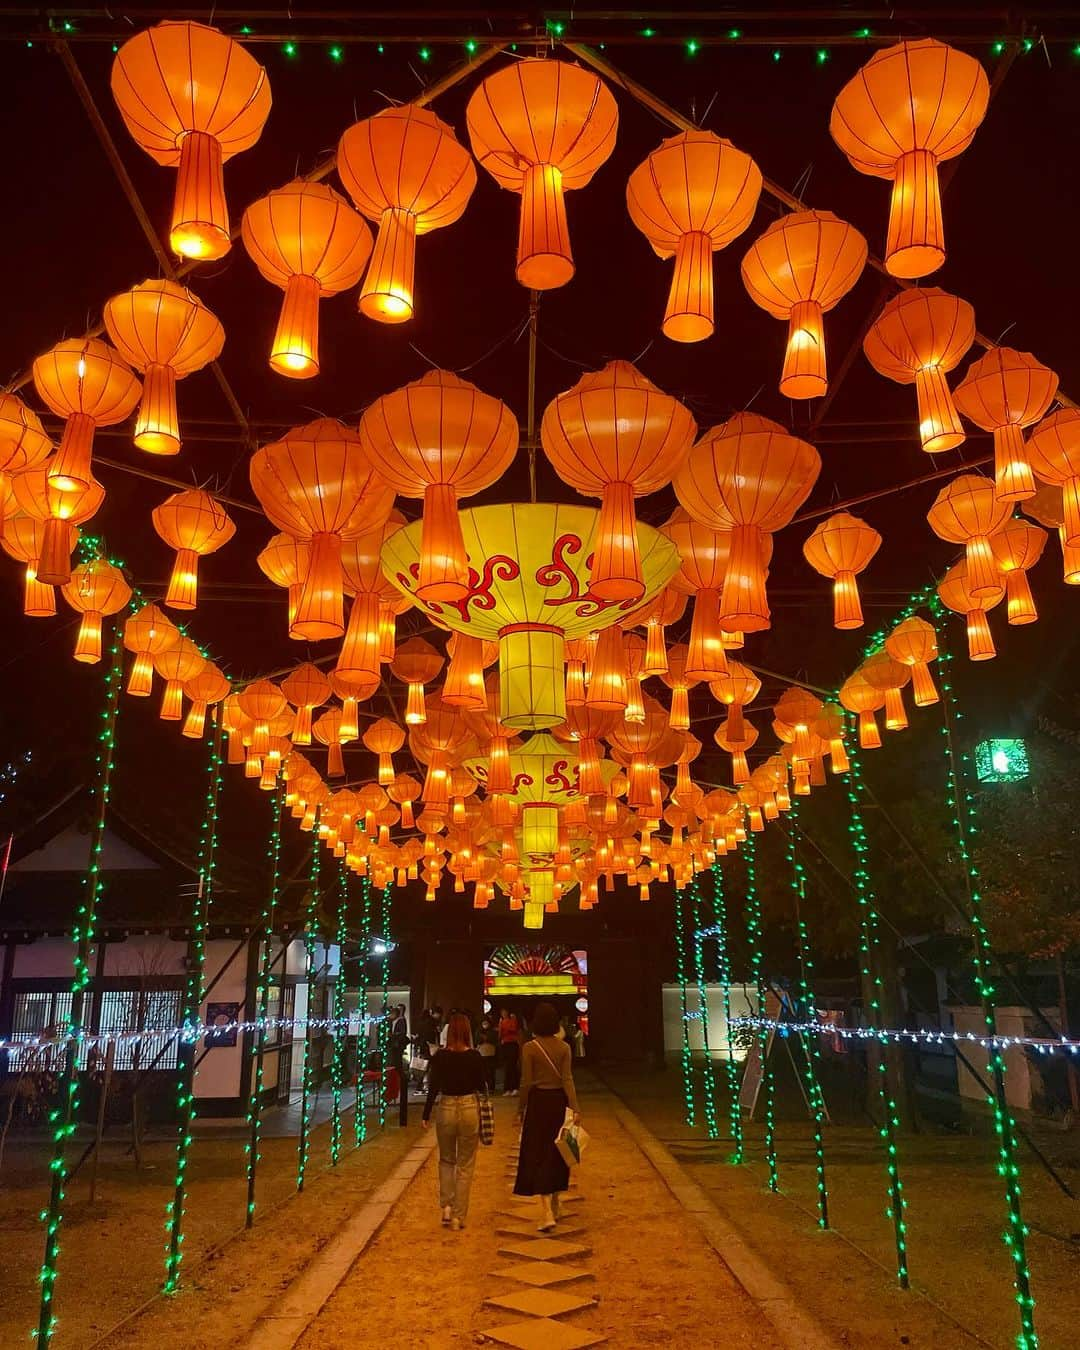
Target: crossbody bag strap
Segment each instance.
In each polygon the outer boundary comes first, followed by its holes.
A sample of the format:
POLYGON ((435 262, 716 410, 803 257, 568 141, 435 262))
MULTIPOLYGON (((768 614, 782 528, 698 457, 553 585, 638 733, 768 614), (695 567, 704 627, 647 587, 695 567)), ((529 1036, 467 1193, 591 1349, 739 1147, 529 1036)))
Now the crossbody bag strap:
POLYGON ((540 1043, 538 1039, 534 1038, 533 1042, 540 1051, 561 1082, 561 1073, 552 1060, 544 1048, 540 1043))

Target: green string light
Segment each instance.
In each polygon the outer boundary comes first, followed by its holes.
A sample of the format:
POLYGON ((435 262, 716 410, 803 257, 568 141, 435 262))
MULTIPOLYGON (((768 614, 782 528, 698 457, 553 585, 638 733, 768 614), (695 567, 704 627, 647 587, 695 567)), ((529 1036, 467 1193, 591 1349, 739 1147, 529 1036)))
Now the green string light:
MULTIPOLYGON (((366 1124, 364 1116, 363 1083, 364 1066, 362 1050, 366 1035, 366 993, 364 993, 364 978, 362 973, 358 981, 360 988, 357 1011, 358 1027, 356 1046, 355 1094, 353 1120, 354 1130, 354 1146, 359 1147, 366 1139, 366 1124)), ((344 869, 342 879, 347 890, 352 875, 351 871, 344 869)), ((363 941, 361 936, 359 964, 362 972, 364 961, 364 950, 363 941)), ((361 905, 363 913, 363 899, 361 905)))
POLYGON ((301 1107, 297 1153, 297 1192, 303 1191, 310 1150, 310 1115, 309 1104, 312 1091, 315 1065, 312 1050, 312 1033, 311 1020, 313 1016, 312 1000, 317 966, 317 915, 320 890, 322 845, 320 832, 321 806, 317 804, 312 834, 312 857, 304 919, 305 964, 308 994, 307 1021, 304 1038, 301 1083, 301 1107))
MULTIPOLYGON (((862 817, 861 802, 865 792, 859 752, 854 740, 849 749, 850 770, 845 779, 850 811, 849 832, 855 859, 852 880, 857 902, 859 925, 859 958, 864 987, 869 991, 867 1014, 870 1027, 880 1032, 883 1026, 881 1003, 882 982, 877 967, 876 954, 879 942, 874 893, 868 869, 868 844, 862 817)), ((892 1220, 896 1258, 897 1277, 901 1288, 909 1288, 905 1219, 906 1201, 903 1196, 895 1134, 899 1124, 897 1108, 891 1092, 885 1048, 886 1038, 881 1036, 878 1043, 877 1082, 882 1121, 879 1132, 886 1158, 888 1201, 885 1213, 892 1220)))
POLYGON ((727 939, 727 914, 721 865, 717 860, 712 867, 712 903, 713 925, 715 929, 718 976, 722 991, 727 1043, 726 1067, 729 1102, 729 1114, 733 1151, 730 1161, 736 1164, 744 1162, 744 1149, 741 1110, 739 1101, 740 1077, 732 1036, 730 962, 727 939))
MULTIPOLYGON (((939 678, 946 756, 947 803, 952 814, 966 885, 973 942, 973 973, 982 1008, 987 1037, 997 1035, 995 990, 991 970, 993 952, 982 911, 980 875, 971 850, 971 841, 977 833, 974 793, 970 790, 970 755, 957 748, 954 726, 963 716, 958 707, 948 669, 954 656, 942 644, 939 628, 939 678)), ((997 1171, 1004 1184, 1008 1228, 1002 1237, 1013 1262, 1013 1284, 1021 1328, 1015 1342, 1019 1350, 1036 1350, 1038 1339, 1034 1322, 1034 1308, 1026 1250, 1027 1227, 1023 1218, 1015 1122, 1006 1097, 1004 1055, 997 1045, 988 1054, 994 1090, 987 1103, 993 1108, 998 1147, 997 1171)), ((930 605, 935 621, 944 618, 940 603, 930 605)))
POLYGON ((343 47, 336 45, 332 45, 328 50, 328 54, 331 60, 336 63, 343 62, 345 53, 343 47))
POLYGON ((692 1054, 690 1044, 687 993, 687 969, 684 924, 684 891, 676 890, 674 896, 674 933, 676 948, 676 976, 680 991, 682 1036, 681 1061, 686 1123, 692 1129, 696 1124, 696 1114, 692 1054))
POLYGON ((334 1024, 334 1041, 331 1066, 330 1162, 335 1167, 340 1159, 342 1135, 341 1114, 341 1103, 344 1075, 344 1062, 346 1043, 345 1005, 346 985, 344 954, 347 929, 347 893, 345 885, 345 864, 343 859, 339 863, 335 940, 338 951, 338 963, 333 992, 332 1016, 334 1024))
MULTIPOLYGON (((762 918, 761 906, 756 881, 756 836, 750 832, 743 848, 746 870, 746 935, 751 958, 751 980, 755 988, 756 1013, 760 1019, 766 1016, 763 973, 762 918)), ((765 1156, 768 1170, 768 1188, 775 1193, 778 1189, 778 1165, 775 1134, 775 1092, 774 1077, 768 1053, 769 1030, 764 1025, 757 1030, 761 1063, 761 1090, 763 1099, 765 1156)))
MULTIPOLYGON (((797 855, 796 842, 799 801, 794 798, 788 818, 787 841, 787 857, 790 869, 790 883, 794 900, 799 968, 798 985, 798 1011, 801 1019, 816 1019, 816 1003, 813 986, 814 969, 809 934, 804 916, 806 872, 797 855)), ((813 1130, 817 1191, 818 1223, 821 1229, 829 1229, 828 1206, 823 1129, 825 1117, 825 1107, 819 1079, 820 1047, 818 1037, 806 1032, 801 1038, 804 1060, 804 1074, 813 1130)))
POLYGON ((695 39, 688 39, 685 45, 687 55, 692 57, 696 55, 700 50, 701 45, 699 41, 695 39))
POLYGON ((386 884, 381 892, 379 917, 380 935, 383 949, 380 965, 381 989, 381 1015, 378 1027, 378 1047, 381 1076, 378 1106, 378 1123, 381 1131, 386 1126, 386 1086, 388 1077, 389 1027, 388 991, 390 967, 390 885, 386 884))
MULTIPOLYGON (((204 819, 201 824, 197 865, 198 882, 192 908, 191 929, 186 958, 186 977, 181 1014, 182 1025, 186 1028, 199 1024, 203 995, 206 945, 215 874, 219 803, 223 779, 222 730, 215 707, 211 712, 212 726, 208 741, 207 784, 204 819)), ((167 1208, 166 1230, 167 1236, 163 1293, 173 1293, 179 1287, 187 1186, 187 1169, 192 1139, 192 1126, 196 1113, 194 1085, 197 1042, 187 1038, 181 1045, 177 1082, 177 1128, 176 1169, 173 1198, 167 1208)))
POLYGON ((270 885, 261 916, 261 952, 256 988, 256 1018, 258 1025, 253 1038, 253 1063, 247 1120, 250 1130, 246 1153, 247 1199, 245 1226, 251 1227, 254 1220, 257 1165, 261 1158, 260 1152, 264 1062, 269 994, 273 961, 273 932, 280 887, 281 826, 283 792, 279 783, 272 793, 271 827, 267 853, 270 866, 270 885))
MULTIPOLYGON (((366 1064, 368 995, 367 972, 367 958, 370 948, 372 932, 371 882, 366 876, 361 879, 361 921, 358 1001, 360 1018, 360 1029, 358 1035, 358 1076, 361 1080, 366 1064)), ((356 1124, 358 1143, 364 1142, 367 1134, 366 1115, 361 1091, 358 1084, 357 1117, 356 1124)))
POLYGON ((716 1090, 709 1035, 709 1009, 704 964, 703 941, 699 934, 702 927, 701 912, 701 901, 698 879, 695 874, 689 888, 691 911, 691 930, 693 946, 694 971, 698 996, 699 1021, 701 1025, 704 1057, 702 1075, 706 1131, 708 1139, 715 1140, 720 1138, 716 1112, 716 1090))
POLYGON ((109 648, 110 658, 104 679, 104 705, 101 712, 95 757, 94 822, 90 838, 89 859, 72 933, 75 946, 67 1034, 77 1039, 68 1043, 59 1086, 59 1104, 48 1113, 48 1123, 53 1132, 49 1202, 41 1217, 46 1229, 43 1264, 39 1275, 40 1295, 38 1328, 31 1334, 43 1345, 50 1340, 57 1326, 52 1306, 60 1250, 59 1231, 62 1220, 67 1175, 66 1142, 75 1133, 79 1102, 78 1039, 83 1036, 89 1007, 88 990, 91 980, 89 964, 91 947, 95 939, 98 909, 104 886, 100 870, 116 745, 116 732, 122 671, 122 649, 117 630, 114 626, 109 648))

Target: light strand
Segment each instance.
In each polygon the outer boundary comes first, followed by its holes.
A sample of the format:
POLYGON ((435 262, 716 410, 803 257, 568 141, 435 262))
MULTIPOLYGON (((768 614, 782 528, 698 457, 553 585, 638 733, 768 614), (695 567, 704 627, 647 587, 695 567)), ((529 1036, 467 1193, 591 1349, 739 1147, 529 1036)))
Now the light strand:
MULTIPOLYGON (((333 1016, 339 1023, 344 1019, 346 988, 345 965, 345 945, 347 930, 347 893, 345 882, 346 865, 343 858, 339 864, 335 934, 335 943, 337 947, 337 965, 333 993, 333 1016)), ((342 1031, 335 1035, 331 1063, 331 1108, 329 1148, 331 1166, 336 1166, 340 1160, 342 1136, 341 1103, 344 1078, 344 1060, 347 1041, 346 1034, 342 1031)))
MULTIPOLYGON (((317 954, 317 920, 321 873, 321 845, 320 841, 321 805, 317 803, 314 816, 312 855, 304 919, 304 939, 308 1002, 310 1007, 315 985, 317 954)), ((309 1104, 313 1083, 315 1065, 312 1050, 311 1025, 305 1028, 303 1043, 301 1082, 301 1108, 297 1152, 297 1166, 296 1187, 298 1192, 303 1191, 310 1152, 310 1115, 309 1104)))
MULTIPOLYGON (((693 945, 693 961, 701 1023, 703 1046, 702 1080, 706 1131, 708 1139, 715 1140, 720 1137, 716 1111, 716 1090, 709 1035, 709 1010, 702 941, 695 938, 693 945)), ((695 930, 699 924, 701 899, 697 876, 695 874, 690 883, 691 920, 695 930)))
POLYGON ((384 938, 380 969, 382 991, 381 1008, 381 1019, 378 1025, 378 1059, 380 1067, 380 1088, 378 1106, 378 1122, 380 1131, 386 1127, 386 1087, 388 1079, 389 1026, 388 990, 390 967, 390 947, 386 939, 389 935, 390 887, 388 882, 381 891, 379 918, 380 931, 384 938))
MULTIPOLYGON (((764 989, 761 903, 756 881, 756 837, 752 832, 747 839, 744 850, 746 873, 746 909, 745 916, 746 932, 751 961, 751 982, 754 986, 757 1009, 759 1016, 764 1012, 764 989)), ((761 1069, 761 1089, 763 1098, 765 1155, 768 1171, 768 1189, 773 1192, 778 1191, 778 1165, 775 1134, 775 1090, 773 1073, 768 1053, 768 1032, 761 1028, 758 1034, 761 1069)))
MULTIPOLYGON (((676 975, 680 993, 682 1013, 682 1032, 681 1063, 686 1125, 692 1128, 696 1125, 696 1111, 693 1078, 693 1066, 688 1023, 689 1019, 687 997, 687 971, 683 909, 685 892, 677 888, 674 894, 674 934, 676 950, 676 975)), ((700 1010, 695 1015, 700 1017, 700 1010)))
POLYGON ((711 867, 713 884, 712 903, 714 922, 710 935, 716 938, 716 952, 719 981, 721 985, 727 1044, 726 1069, 729 1103, 729 1119, 733 1144, 732 1163, 738 1164, 744 1161, 744 1149, 741 1110, 739 1099, 740 1075, 735 1053, 731 1007, 730 959, 727 943, 727 914, 721 865, 717 860, 711 867))
POLYGON ((372 916, 370 879, 365 875, 361 880, 361 916, 360 953, 358 977, 358 1005, 362 1018, 362 1032, 357 1039, 358 1075, 357 1099, 354 1123, 356 1141, 359 1146, 366 1141, 367 1133, 366 1110, 362 1092, 363 1076, 366 1067, 368 1039, 366 1032, 368 1023, 378 1019, 368 1019, 367 1011, 368 997, 367 964, 371 941, 372 916))

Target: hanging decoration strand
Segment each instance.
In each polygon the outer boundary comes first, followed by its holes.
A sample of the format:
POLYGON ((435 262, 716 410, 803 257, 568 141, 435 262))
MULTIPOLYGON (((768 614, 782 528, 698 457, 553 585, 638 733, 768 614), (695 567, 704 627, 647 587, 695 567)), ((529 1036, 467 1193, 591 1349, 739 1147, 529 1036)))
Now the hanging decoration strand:
POLYGON ((733 1148, 731 1162, 738 1164, 744 1162, 744 1150, 740 1098, 740 1075, 734 1047, 731 999, 730 956, 728 949, 727 916, 721 863, 717 861, 712 864, 712 905, 719 981, 721 985, 727 1044, 726 1066, 728 1093, 729 1118, 733 1148))
POLYGON ((249 1140, 246 1146, 247 1202, 244 1226, 251 1227, 254 1221, 257 1166, 261 1156, 260 1151, 264 1060, 266 1045, 266 1026, 273 959, 273 934, 280 884, 282 789, 279 783, 272 793, 271 827, 268 854, 270 865, 270 884, 262 915, 261 951, 256 991, 257 1019, 263 1022, 253 1039, 253 1061, 248 1113, 249 1140))
POLYGON ((696 1124, 696 1114, 692 1054, 690 1040, 687 994, 687 968, 685 944, 684 903, 684 892, 677 889, 674 894, 674 932, 676 956, 676 974, 680 992, 682 1015, 682 1032, 681 1061, 686 1123, 692 1129, 696 1124))
MULTIPOLYGON (((307 1011, 310 1015, 316 977, 318 908, 320 893, 321 861, 322 846, 320 830, 321 808, 320 804, 316 806, 312 834, 312 856, 304 918, 304 938, 308 1004, 307 1011)), ((308 1024, 303 1041, 301 1083, 301 1106, 297 1152, 297 1192, 303 1191, 310 1150, 310 1100, 315 1072, 312 1029, 308 1024)))
POLYGON ((361 880, 361 920, 359 940, 358 979, 358 1010, 360 1017, 360 1026, 357 1039, 357 1070, 356 1097, 354 1113, 354 1136, 357 1147, 364 1143, 367 1135, 366 1112, 364 1097, 364 1075, 366 1068, 368 1039, 367 1006, 368 995, 367 980, 367 960, 371 943, 370 931, 371 921, 370 880, 365 875, 361 880))
MULTIPOLYGON (((746 929, 751 958, 751 981, 754 986, 756 1007, 759 1017, 765 1014, 761 907, 756 880, 756 836, 750 832, 743 848, 746 870, 746 929)), ((768 1189, 774 1192, 778 1190, 778 1165, 775 1134, 775 1094, 774 1079, 769 1053, 770 1032, 762 1027, 758 1032, 758 1041, 761 1064, 761 1088, 764 1106, 764 1139, 765 1155, 768 1171, 768 1189)))
POLYGON ((340 1160, 342 1136, 341 1105, 345 1068, 345 1055, 347 1044, 347 1024, 345 1020, 346 981, 344 959, 344 951, 347 932, 347 892, 345 882, 346 865, 343 858, 339 864, 337 884, 337 905, 335 931, 335 942, 337 949, 337 966, 334 985, 332 1014, 336 1024, 331 1064, 330 1163, 335 1167, 340 1160))
POLYGON ((386 1090, 388 1079, 389 1038, 388 993, 390 962, 390 938, 389 927, 390 905, 390 885, 386 884, 381 891, 379 918, 380 936, 383 949, 380 965, 381 991, 381 1014, 378 1026, 378 1060, 380 1067, 380 1086, 378 1106, 378 1121, 380 1132, 386 1126, 386 1090))
MULTIPOLYGON (((103 890, 101 863, 115 754, 117 722, 122 669, 122 648, 117 630, 111 630, 110 657, 104 681, 104 705, 102 710, 95 757, 94 822, 91 834, 88 864, 73 932, 75 946, 68 1033, 76 1038, 83 1033, 89 1006, 88 991, 91 980, 89 962, 96 931, 98 906, 103 890)), ((74 1040, 67 1047, 59 1087, 59 1103, 49 1113, 48 1122, 53 1131, 49 1201, 43 1215, 46 1230, 44 1256, 40 1276, 39 1321, 34 1335, 40 1346, 50 1342, 57 1323, 52 1310, 60 1247, 59 1234, 65 1197, 67 1140, 75 1133, 79 1102, 79 1054, 74 1040)))
MULTIPOLYGON (((206 945, 213 894, 218 828, 218 811, 223 779, 222 728, 214 707, 208 747, 207 773, 208 781, 204 818, 200 827, 197 886, 192 908, 191 929, 186 958, 186 980, 180 1019, 186 1029, 199 1024, 203 997, 206 945)), ((187 1186, 187 1168, 193 1139, 192 1128, 196 1113, 194 1080, 197 1073, 196 1062, 197 1042, 189 1037, 180 1047, 177 1083, 177 1141, 174 1192, 166 1223, 167 1240, 163 1292, 172 1293, 179 1287, 187 1186)))
MULTIPOLYGON (((946 747, 948 804, 952 812, 968 897, 973 943, 973 974, 982 1009, 986 1036, 996 1036, 996 1000, 991 969, 993 954, 982 911, 980 874, 970 844, 976 833, 974 795, 969 788, 969 755, 958 747, 954 724, 962 719, 948 671, 953 656, 943 645, 939 621, 939 656, 941 701, 946 747)), ((1000 1047, 994 1046, 988 1056, 994 1091, 988 1103, 993 1107, 998 1148, 998 1172, 1003 1181, 1008 1225, 1003 1237, 1013 1262, 1013 1282, 1020 1323, 1016 1344, 1019 1350, 1035 1350, 1038 1345, 1026 1247, 1027 1227, 1023 1218, 1015 1121, 1008 1103, 1005 1085, 1005 1059, 1000 1047)), ((935 619, 941 619, 940 610, 934 606, 935 619)))
POLYGON ((689 889, 691 904, 691 925, 694 967, 702 1034, 703 1052, 702 1080, 707 1139, 714 1140, 719 1139, 719 1129, 717 1120, 715 1079, 709 1035, 709 1006, 704 961, 703 942, 696 934, 701 925, 701 900, 698 879, 695 874, 689 889))

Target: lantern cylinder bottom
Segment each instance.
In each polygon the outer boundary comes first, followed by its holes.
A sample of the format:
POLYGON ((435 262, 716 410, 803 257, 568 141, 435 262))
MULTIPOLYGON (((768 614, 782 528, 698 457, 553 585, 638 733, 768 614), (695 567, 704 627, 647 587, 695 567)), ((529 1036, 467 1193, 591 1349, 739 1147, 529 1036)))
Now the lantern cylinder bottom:
POLYGON ((591 591, 599 600, 618 602, 640 599, 645 590, 642 574, 634 505, 634 492, 631 483, 615 481, 606 484, 603 490, 591 575, 591 591))
POLYGON ((289 634, 310 641, 318 641, 342 636, 345 632, 343 598, 343 577, 341 565, 341 541, 338 535, 326 532, 312 535, 308 573, 302 585, 296 616, 289 634))
POLYGON ((102 651, 102 633, 103 617, 101 613, 86 611, 83 615, 79 627, 74 655, 76 661, 84 663, 96 663, 100 660, 102 651))
POLYGON ((823 313, 820 303, 815 300, 804 300, 796 303, 791 310, 785 358, 779 388, 782 395, 793 399, 808 399, 823 396, 828 389, 823 313))
POLYGON ((685 665, 685 673, 691 679, 711 681, 727 673, 728 665, 719 618, 720 595, 717 590, 703 589, 695 595, 690 635, 685 665))
POLYGON ((712 243, 709 235, 701 231, 691 231, 679 237, 674 256, 674 271, 662 327, 663 334, 670 340, 687 343, 703 341, 714 332, 714 308, 712 243))
POLYGON ((720 622, 724 629, 745 632, 761 631, 770 627, 770 614, 766 596, 765 569, 762 560, 762 532, 756 525, 744 524, 732 528, 729 560, 721 593, 720 622))
POLYGON ((88 489, 92 480, 91 463, 94 435, 96 424, 94 418, 83 412, 73 412, 67 418, 56 456, 49 467, 47 474, 48 485, 62 493, 83 493, 88 489))
POLYGON ((358 592, 352 602, 348 626, 334 672, 341 678, 353 680, 365 678, 378 680, 380 660, 380 607, 378 594, 374 592, 358 592))
POLYGON ((408 210, 390 207, 383 211, 372 256, 359 296, 358 307, 364 316, 386 323, 400 323, 411 319, 414 309, 415 256, 416 240, 416 216, 408 210))
POLYGON ((137 415, 133 440, 136 447, 148 453, 159 455, 176 455, 181 449, 176 398, 176 376, 172 367, 154 362, 146 367, 142 394, 137 415))
POLYGON ((274 371, 289 378, 306 379, 319 374, 319 359, 318 355, 320 286, 316 279, 308 275, 294 274, 287 281, 281 310, 271 349, 269 364, 274 371))
POLYGON ((966 436, 943 370, 937 365, 916 370, 915 383, 920 440, 924 451, 934 454, 957 447, 965 441, 966 436))
POLYGON ((530 930, 538 930, 543 927, 545 908, 544 903, 527 901, 524 906, 523 923, 524 928, 530 930))
POLYGON ((468 564, 458 511, 456 488, 447 483, 431 483, 425 487, 418 581, 415 594, 423 601, 460 601, 468 595, 468 564))
POLYGON ((1012 502, 1025 500, 1035 495, 1036 485, 1025 448, 1022 430, 1019 426, 1010 424, 994 430, 995 466, 995 496, 1000 501, 1012 502))
POLYGON ((170 233, 170 244, 174 252, 186 258, 212 260, 225 256, 231 247, 228 214, 225 196, 221 145, 215 137, 203 131, 190 131, 182 140, 170 233))
POLYGON ((566 284, 572 279, 575 269, 570 244, 561 171, 553 164, 537 164, 526 169, 522 184, 516 271, 515 275, 520 284, 534 290, 554 289, 566 284))
POLYGON ((930 150, 912 150, 901 155, 895 165, 884 264, 890 275, 906 279, 917 279, 936 271, 945 260, 944 236, 940 190, 936 157, 930 150))

